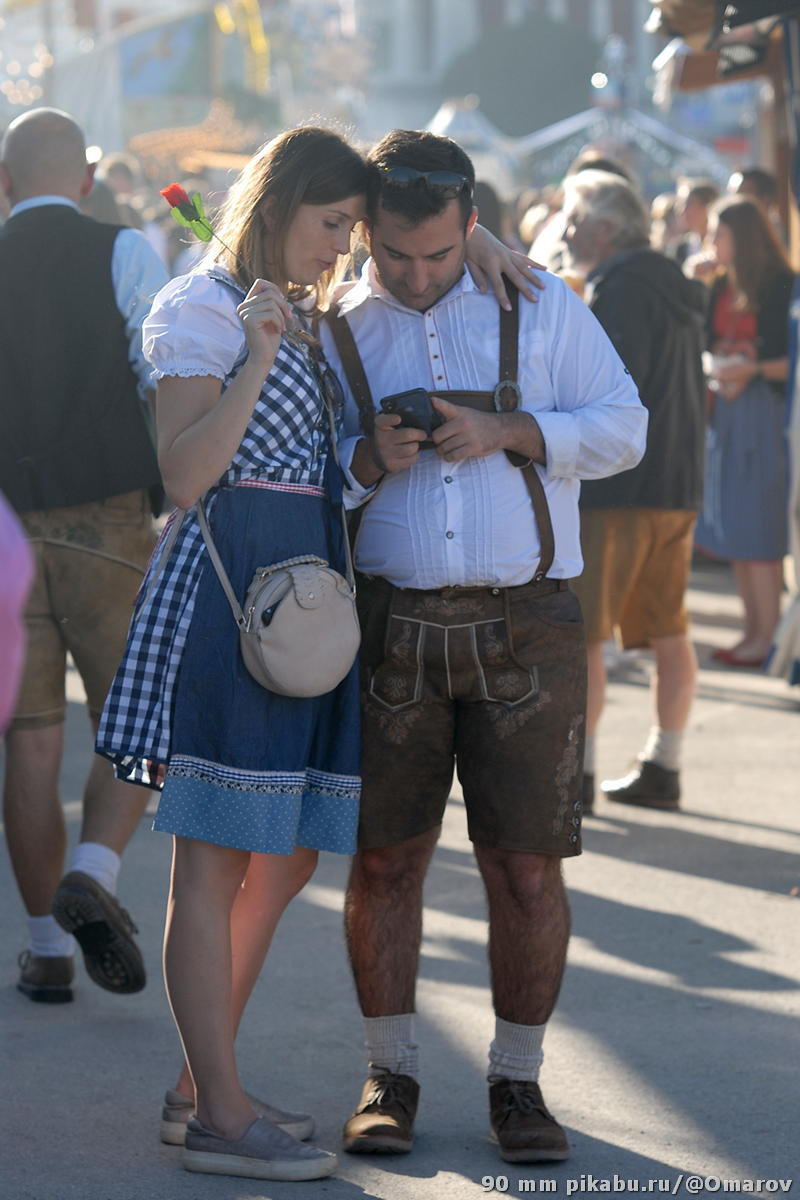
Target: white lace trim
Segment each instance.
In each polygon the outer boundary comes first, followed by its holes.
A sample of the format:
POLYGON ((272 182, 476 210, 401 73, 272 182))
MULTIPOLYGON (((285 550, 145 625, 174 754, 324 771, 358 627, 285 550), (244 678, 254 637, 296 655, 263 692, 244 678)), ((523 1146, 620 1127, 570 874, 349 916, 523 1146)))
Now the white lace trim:
POLYGON ((151 368, 152 379, 156 381, 168 376, 174 376, 185 378, 201 376, 218 378, 223 383, 224 378, 217 369, 206 365, 180 366, 176 365, 166 368, 151 368))

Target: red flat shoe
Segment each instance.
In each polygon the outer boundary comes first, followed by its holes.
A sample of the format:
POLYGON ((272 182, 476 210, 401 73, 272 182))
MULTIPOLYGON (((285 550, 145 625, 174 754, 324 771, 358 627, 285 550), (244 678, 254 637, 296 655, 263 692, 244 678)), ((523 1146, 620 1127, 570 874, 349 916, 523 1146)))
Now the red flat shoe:
POLYGON ((711 659, 719 662, 728 663, 732 654, 734 653, 733 650, 724 648, 716 648, 710 655, 711 659))
POLYGON ((738 657, 732 650, 726 657, 720 660, 727 666, 744 668, 759 668, 763 666, 766 659, 765 656, 738 657))

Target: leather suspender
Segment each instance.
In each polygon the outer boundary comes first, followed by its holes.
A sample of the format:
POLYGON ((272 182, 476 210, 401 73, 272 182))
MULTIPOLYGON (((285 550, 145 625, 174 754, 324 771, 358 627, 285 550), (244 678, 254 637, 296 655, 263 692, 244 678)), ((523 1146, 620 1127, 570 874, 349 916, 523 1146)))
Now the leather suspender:
POLYGON ((324 319, 330 328, 349 385, 358 406, 361 427, 366 436, 371 436, 374 429, 375 407, 370 387, 359 351, 349 324, 345 317, 337 311, 330 309, 325 315, 324 319))
MULTIPOLYGON (((499 381, 493 392, 459 392, 437 391, 433 393, 453 402, 485 411, 512 412, 520 405, 520 389, 517 381, 518 367, 519 291, 507 280, 506 285, 512 310, 500 309, 499 352, 499 381)), ((349 385, 358 406, 362 430, 369 437, 374 429, 375 406, 362 359, 347 319, 337 311, 329 310, 324 319, 330 328, 349 385)), ((555 539, 548 505, 542 482, 531 460, 511 451, 505 451, 510 463, 521 470, 531 500, 540 540, 540 558, 534 581, 538 582, 545 578, 552 565, 555 552, 555 539)))

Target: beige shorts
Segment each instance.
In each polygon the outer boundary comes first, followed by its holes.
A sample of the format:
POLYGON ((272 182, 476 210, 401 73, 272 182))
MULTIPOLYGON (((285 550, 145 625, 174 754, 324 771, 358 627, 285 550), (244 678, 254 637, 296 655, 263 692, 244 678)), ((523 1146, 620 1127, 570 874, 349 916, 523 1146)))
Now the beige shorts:
POLYGON ((25 612, 27 657, 12 729, 37 729, 64 721, 66 710, 65 680, 67 651, 71 654, 85 687, 90 715, 98 718, 124 650, 133 603, 155 543, 148 492, 138 491, 87 504, 19 514, 35 554, 36 574, 25 612))
POLYGON ((689 578, 695 515, 691 510, 626 509, 581 509, 581 539, 584 562, 583 575, 571 582, 582 605, 588 642, 605 640, 615 634, 623 649, 646 647, 652 639, 686 633, 688 627, 685 594, 689 578))

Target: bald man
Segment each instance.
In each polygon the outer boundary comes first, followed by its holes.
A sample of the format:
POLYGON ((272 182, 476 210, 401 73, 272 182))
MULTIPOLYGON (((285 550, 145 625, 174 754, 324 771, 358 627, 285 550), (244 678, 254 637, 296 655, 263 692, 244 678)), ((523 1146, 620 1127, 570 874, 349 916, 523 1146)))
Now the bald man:
POLYGON ((95 757, 85 784, 81 836, 64 879, 65 828, 58 787, 64 742, 66 656, 69 651, 82 678, 94 728, 124 646, 133 600, 154 543, 149 491, 159 485, 158 469, 148 429, 147 369, 141 351, 141 327, 153 296, 167 279, 164 268, 140 232, 92 221, 79 213, 79 203, 92 189, 93 168, 87 165, 83 132, 68 114, 43 107, 20 116, 8 127, 0 152, 0 188, 11 210, 0 234, 0 377, 4 401, 0 413, 0 485, 26 530, 36 558, 36 575, 25 613, 28 655, 15 713, 7 733, 3 806, 9 854, 28 919, 29 946, 20 959, 19 989, 33 1001, 55 1003, 72 1000, 74 940, 80 945, 90 979, 113 993, 137 992, 146 981, 133 923, 114 897, 121 855, 145 808, 147 792, 114 780, 110 764, 95 757))

